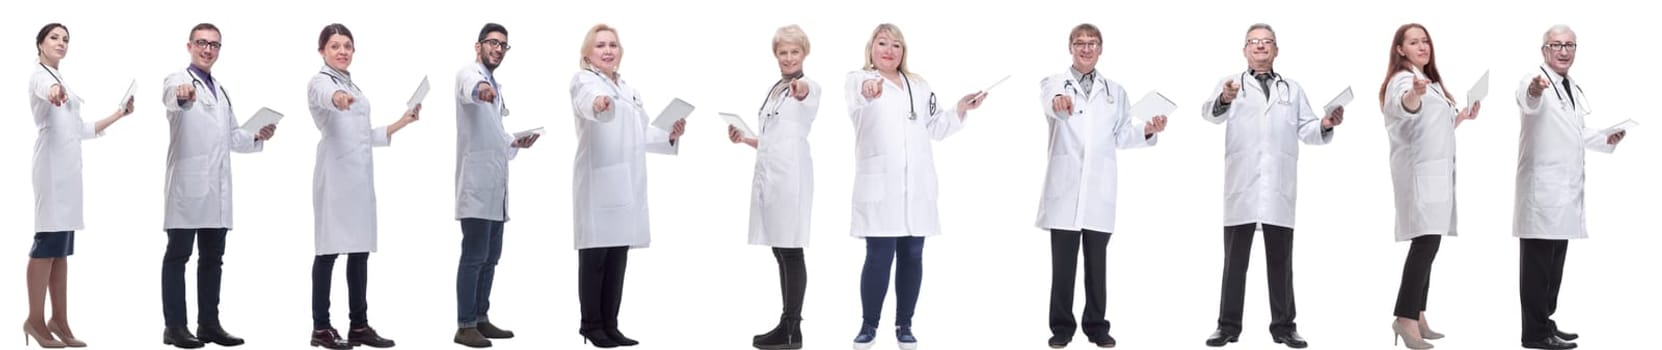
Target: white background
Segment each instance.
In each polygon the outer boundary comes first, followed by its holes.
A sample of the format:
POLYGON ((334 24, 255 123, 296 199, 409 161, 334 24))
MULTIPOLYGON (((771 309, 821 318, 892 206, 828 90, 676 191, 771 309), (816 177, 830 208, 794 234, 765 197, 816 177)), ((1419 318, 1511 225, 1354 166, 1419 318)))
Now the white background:
MULTIPOLYGON (((1108 314, 1122 348, 1198 348, 1215 326, 1221 268, 1222 127, 1201 121, 1199 107, 1218 79, 1246 68, 1240 47, 1249 24, 1266 21, 1278 29, 1281 57, 1275 69, 1307 87, 1316 108, 1348 85, 1357 95, 1332 144, 1302 150, 1296 268, 1300 331, 1318 348, 1385 349, 1406 243, 1393 243, 1387 144, 1376 102, 1393 30, 1407 22, 1425 23, 1436 43, 1444 78, 1460 98, 1486 68, 1493 70, 1489 104, 1459 133, 1461 237, 1445 239, 1432 281, 1429 322, 1450 336, 1436 344, 1449 348, 1511 348, 1518 344, 1517 243, 1510 233, 1518 125, 1513 95, 1519 80, 1537 70, 1541 33, 1554 23, 1568 23, 1580 34, 1580 59, 1572 71, 1595 106, 1588 125, 1601 128, 1630 117, 1644 123, 1614 155, 1588 155, 1587 211, 1592 239, 1571 244, 1557 321, 1593 349, 1648 342, 1646 314, 1658 312, 1654 223, 1656 187, 1649 166, 1656 158, 1653 78, 1639 70, 1658 56, 1648 18, 1609 2, 1404 1, 1338 4, 1330 2, 1111 2, 1082 1, 914 2, 878 1, 751 2, 608 1, 591 3, 417 1, 397 4, 335 1, 301 1, 208 5, 202 2, 32 1, 6 5, 0 49, 0 109, 10 116, 0 129, 0 186, 6 195, 0 219, 13 234, 0 244, 22 266, 33 224, 28 170, 34 135, 24 91, 36 54, 27 41, 47 22, 67 23, 73 42, 62 68, 67 84, 88 102, 83 118, 91 122, 108 114, 131 78, 139 80, 138 111, 85 146, 86 230, 79 232, 69 297, 74 330, 95 347, 160 348, 161 314, 158 273, 166 238, 161 229, 167 125, 158 98, 163 77, 188 65, 185 41, 193 24, 212 21, 223 30, 224 51, 214 73, 233 96, 240 119, 265 105, 289 115, 263 153, 233 156, 237 220, 226 251, 222 322, 253 349, 302 348, 310 329, 311 177, 317 134, 306 109, 304 86, 322 64, 314 42, 322 26, 339 21, 353 29, 359 50, 351 71, 376 105, 376 124, 391 123, 424 74, 433 80, 422 118, 376 152, 382 245, 371 260, 370 321, 405 348, 449 347, 455 325, 454 280, 460 233, 453 216, 454 72, 473 60, 472 44, 484 22, 506 24, 513 47, 497 74, 514 114, 505 122, 512 131, 546 125, 550 134, 513 162, 511 220, 495 289, 493 319, 521 336, 496 342, 498 349, 580 348, 569 188, 575 146, 568 91, 584 30, 598 21, 618 26, 626 53, 621 72, 655 111, 676 96, 697 105, 678 157, 649 156, 654 246, 633 251, 621 318, 624 332, 642 341, 641 349, 744 348, 778 319, 779 293, 774 261, 767 248, 745 245, 754 151, 728 142, 716 112, 729 111, 750 117, 778 72, 768 48, 775 27, 799 23, 812 40, 806 74, 826 88, 812 142, 817 183, 804 329, 809 348, 845 348, 859 326, 858 276, 865 246, 848 235, 853 139, 843 100, 843 74, 862 65, 863 46, 876 23, 895 22, 908 38, 910 66, 946 96, 961 96, 1011 74, 957 135, 935 145, 945 235, 930 239, 915 331, 926 349, 1041 349, 1048 335, 1049 235, 1032 226, 1043 178, 1046 127, 1036 91, 1040 77, 1063 72, 1070 63, 1065 38, 1072 25, 1090 21, 1104 29, 1105 51, 1098 69, 1137 96, 1156 88, 1181 105, 1158 146, 1122 153, 1119 226, 1109 249, 1108 314)), ((1233 349, 1271 349, 1261 247, 1256 247, 1248 280, 1245 331, 1233 349)), ((25 316, 22 267, 0 269, 0 315, 25 316)), ((335 282, 335 326, 346 327, 346 283, 335 282)), ((193 329, 196 315, 194 262, 188 273, 193 329)), ((894 348, 893 332, 883 327, 877 348, 894 348)), ((892 324, 892 295, 882 324, 892 324)))

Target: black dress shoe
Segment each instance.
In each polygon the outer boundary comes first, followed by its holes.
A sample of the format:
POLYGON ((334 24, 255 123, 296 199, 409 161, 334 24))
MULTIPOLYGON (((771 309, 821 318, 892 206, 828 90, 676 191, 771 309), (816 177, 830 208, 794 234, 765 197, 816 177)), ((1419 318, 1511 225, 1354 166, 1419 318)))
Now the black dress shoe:
POLYGON ((1572 341, 1578 339, 1579 335, 1575 333, 1567 332, 1556 329, 1553 330, 1553 334, 1560 339, 1567 341, 1572 341))
POLYGON ((1117 344, 1116 340, 1110 335, 1106 334, 1101 334, 1103 335, 1097 336, 1089 337, 1089 341, 1099 347, 1104 348, 1114 348, 1117 344))
POLYGON ((1058 349, 1065 348, 1071 341, 1071 337, 1059 335, 1054 335, 1048 339, 1048 343, 1049 347, 1054 349, 1058 349))
POLYGON ((200 324, 197 330, 197 338, 204 343, 213 343, 222 346, 228 347, 241 345, 245 343, 244 339, 232 335, 227 332, 218 324, 200 324))
POLYGON ((347 350, 352 349, 352 345, 340 337, 337 330, 331 329, 314 330, 311 335, 310 342, 311 346, 337 350, 347 350))
POLYGON ((621 346, 630 346, 639 345, 638 341, 629 338, 625 336, 617 329, 606 329, 605 333, 609 339, 621 346))
POLYGON ((1284 344, 1291 348, 1298 349, 1306 348, 1308 345, 1306 341, 1296 332, 1288 332, 1288 333, 1272 336, 1275 343, 1284 344))
POLYGON ((579 331, 580 335, 584 338, 584 342, 599 348, 615 348, 621 345, 620 344, 610 339, 603 330, 592 330, 590 331, 579 331))
POLYGON ((189 332, 189 330, 183 327, 169 327, 164 330, 163 341, 164 345, 171 345, 179 348, 188 349, 202 348, 205 344, 189 332))
POLYGON ((487 321, 480 321, 476 326, 478 332, 486 338, 493 339, 508 339, 514 337, 514 333, 509 330, 502 329, 495 325, 487 321))
POLYGON ((351 329, 347 337, 348 344, 353 346, 366 345, 373 348, 387 348, 395 346, 395 342, 393 340, 381 337, 372 327, 367 326, 356 329, 351 329))
POLYGON ((1522 347, 1533 349, 1543 349, 1558 350, 1573 349, 1577 348, 1577 344, 1564 341, 1555 336, 1549 336, 1544 339, 1522 343, 1522 347))
POLYGON ((1227 334, 1221 329, 1215 331, 1206 341, 1206 345, 1210 347, 1221 347, 1229 343, 1233 343, 1238 341, 1238 334, 1227 334))

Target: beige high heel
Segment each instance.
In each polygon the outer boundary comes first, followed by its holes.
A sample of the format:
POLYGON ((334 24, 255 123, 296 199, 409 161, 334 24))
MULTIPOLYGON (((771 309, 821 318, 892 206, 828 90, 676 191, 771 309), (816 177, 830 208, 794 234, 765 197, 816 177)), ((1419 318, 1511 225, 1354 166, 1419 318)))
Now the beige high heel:
POLYGON ((79 348, 88 346, 85 342, 73 338, 65 332, 59 329, 56 323, 48 323, 47 326, 48 330, 58 338, 66 346, 72 348, 79 348))
POLYGON ((1401 339, 1403 345, 1410 349, 1422 350, 1425 349, 1431 349, 1435 346, 1421 339, 1413 339, 1407 338, 1406 330, 1404 330, 1399 322, 1393 320, 1391 326, 1394 333, 1393 342, 1393 346, 1397 344, 1397 340, 1401 339))
POLYGON ((25 340, 26 345, 28 345, 29 338, 34 338, 36 344, 43 348, 63 348, 67 346, 63 343, 53 338, 50 335, 44 336, 35 332, 33 328, 26 322, 23 325, 23 331, 26 335, 25 340))
POLYGON ((1423 323, 1419 323, 1419 330, 1421 334, 1422 339, 1431 340, 1435 340, 1444 338, 1446 334, 1439 333, 1434 331, 1430 329, 1423 323))

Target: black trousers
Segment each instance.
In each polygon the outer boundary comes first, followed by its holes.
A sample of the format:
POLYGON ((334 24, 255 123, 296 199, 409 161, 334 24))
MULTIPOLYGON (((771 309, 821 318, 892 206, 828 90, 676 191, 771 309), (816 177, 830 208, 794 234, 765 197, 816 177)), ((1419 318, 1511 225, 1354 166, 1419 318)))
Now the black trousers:
POLYGON ((771 248, 776 259, 780 276, 781 288, 783 304, 782 319, 797 320, 802 320, 802 308, 807 280, 804 252, 804 248, 771 248))
POLYGON ((1520 271, 1519 280, 1522 327, 1521 341, 1538 341, 1554 335, 1553 331, 1557 329, 1556 324, 1551 318, 1556 310, 1567 250, 1568 240, 1520 239, 1520 271))
POLYGON ((1050 297, 1049 326, 1054 336, 1070 338, 1077 326, 1073 313, 1076 267, 1083 242, 1085 297, 1085 307, 1082 315, 1083 331, 1090 339, 1097 339, 1108 334, 1111 324, 1105 318, 1106 281, 1105 277, 1106 249, 1112 234, 1088 230, 1074 231, 1051 229, 1052 283, 1050 297))
POLYGON ((618 329, 618 317, 623 289, 629 246, 590 248, 579 250, 578 275, 578 283, 581 315, 580 332, 614 330, 618 329))
POLYGON ((1426 310, 1431 269, 1439 248, 1442 235, 1421 235, 1413 239, 1405 263, 1394 314, 1396 316, 1418 321, 1420 313, 1426 310))
POLYGON ((168 237, 167 245, 163 260, 161 273, 164 320, 167 327, 183 328, 187 326, 187 319, 185 267, 192 254, 192 246, 194 242, 200 251, 200 257, 197 265, 198 325, 218 325, 222 269, 222 262, 228 230, 223 228, 211 229, 172 229, 166 230, 168 237))
MULTIPOLYGON (((1292 268, 1294 239, 1293 228, 1263 224, 1269 303, 1272 317, 1269 329, 1272 335, 1282 335, 1296 331, 1296 310, 1292 268)), ((1218 325, 1218 329, 1227 334, 1238 335, 1242 329, 1243 309, 1246 275, 1250 261, 1252 243, 1258 224, 1251 223, 1224 227, 1224 262, 1218 325)))
MULTIPOLYGON (((346 270, 349 293, 349 309, 350 329, 358 329, 368 327, 367 318, 367 262, 369 252, 349 253, 346 270)), ((332 329, 329 312, 330 304, 330 293, 334 264, 339 254, 315 255, 312 271, 312 309, 314 330, 332 329)))

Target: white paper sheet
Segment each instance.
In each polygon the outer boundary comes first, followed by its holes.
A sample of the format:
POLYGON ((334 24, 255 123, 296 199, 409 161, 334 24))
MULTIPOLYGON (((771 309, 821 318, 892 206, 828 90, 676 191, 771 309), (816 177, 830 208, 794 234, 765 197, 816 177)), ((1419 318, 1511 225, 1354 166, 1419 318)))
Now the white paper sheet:
POLYGON ((533 129, 521 131, 513 134, 513 137, 515 141, 519 140, 532 135, 540 135, 544 133, 544 127, 539 127, 533 129))
POLYGON ((265 107, 263 107, 241 126, 242 130, 251 133, 258 133, 263 128, 268 125, 276 124, 283 118, 283 114, 265 107))
POLYGON ((1333 114, 1334 110, 1340 107, 1344 106, 1353 101, 1354 98, 1352 88, 1347 86, 1348 87, 1326 105, 1323 108, 1324 113, 1321 117, 1325 117, 1333 114))
POLYGON ((724 112, 719 113, 723 120, 728 124, 739 130, 742 136, 748 138, 756 138, 756 134, 749 127, 739 115, 724 112))
POLYGON ((430 89, 429 80, 427 76, 424 77, 414 94, 407 104, 407 111, 415 109, 416 105, 423 102, 430 89))
POLYGON ((1600 131, 1601 134, 1606 136, 1614 134, 1618 132, 1625 131, 1640 124, 1631 119, 1629 119, 1610 127, 1600 131))
POLYGON ((654 120, 652 125, 663 130, 672 130, 674 123, 689 116, 695 107, 679 98, 674 98, 654 120))
POLYGON ((1132 117, 1138 118, 1145 121, 1151 120, 1153 116, 1169 115, 1177 109, 1177 105, 1167 98, 1156 91, 1151 91, 1135 104, 1131 108, 1132 117))
MULTIPOLYGON (((118 109, 125 109, 128 101, 133 98, 136 92, 137 87, 135 78, 130 84, 124 95, 118 104, 118 109)), ((136 101, 134 101, 136 106, 136 101)))
POLYGON ((1469 91, 1466 103, 1466 107, 1470 107, 1474 103, 1479 101, 1486 97, 1487 92, 1489 85, 1489 72, 1487 69, 1470 91, 1469 91))

